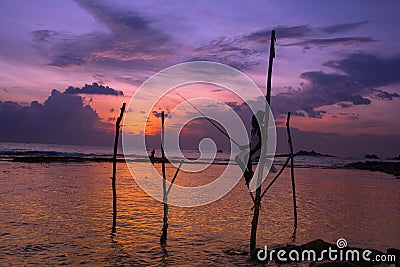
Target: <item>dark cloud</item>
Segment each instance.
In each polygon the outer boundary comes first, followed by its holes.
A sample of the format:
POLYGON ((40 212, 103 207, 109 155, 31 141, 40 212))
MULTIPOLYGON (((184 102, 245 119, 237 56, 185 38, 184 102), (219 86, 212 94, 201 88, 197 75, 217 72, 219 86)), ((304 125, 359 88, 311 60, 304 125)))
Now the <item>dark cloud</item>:
POLYGON ((93 77, 97 82, 98 83, 102 85, 103 85, 109 82, 110 80, 104 75, 103 74, 95 73, 93 76, 93 77))
POLYGON ((284 44, 281 46, 300 46, 306 48, 304 49, 308 49, 314 46, 323 47, 343 45, 365 44, 377 41, 373 39, 368 37, 339 37, 337 38, 332 38, 318 39, 320 38, 313 39, 309 39, 304 41, 288 44, 284 44))
POLYGON ((22 106, 15 102, 8 101, 4 102, 0 102, 0 124, 3 128, 0 132, 0 141, 30 142, 47 143, 78 144, 96 144, 111 145, 113 138, 112 132, 104 130, 111 125, 102 123, 99 118, 97 113, 89 105, 84 105, 82 97, 74 95, 64 94, 56 90, 53 90, 47 100, 42 104, 35 101, 28 106, 22 106))
POLYGON ((36 43, 40 43, 44 44, 46 43, 50 43, 61 34, 57 33, 59 32, 48 30, 37 30, 31 32, 32 34, 32 38, 35 44, 36 43))
MULTIPOLYGON (((152 113, 154 117, 159 118, 163 117, 162 116, 162 112, 153 111, 152 113)), ((164 113, 164 117, 167 118, 169 115, 170 114, 164 113)))
POLYGON ((336 69, 345 73, 355 81, 357 81, 369 87, 377 87, 386 85, 397 82, 400 82, 400 56, 396 56, 389 58, 378 57, 377 55, 369 54, 360 52, 358 53, 354 53, 342 59, 328 62, 324 65, 336 69))
MULTIPOLYGON (((297 26, 279 26, 274 28, 276 32, 276 37, 280 39, 298 39, 306 37, 312 35, 316 30, 308 25, 299 25, 297 26)), ((263 44, 264 45, 270 43, 271 29, 264 29, 258 30, 242 37, 243 41, 249 41, 263 44)))
POLYGON ((198 47, 192 52, 193 58, 191 58, 191 61, 212 61, 228 65, 235 68, 243 71, 251 69, 260 63, 256 60, 251 58, 251 56, 256 55, 260 53, 257 49, 250 48, 244 44, 240 38, 219 38, 206 44, 198 47))
POLYGON ((368 21, 362 21, 360 22, 346 23, 333 25, 321 28, 321 30, 327 33, 332 34, 341 33, 349 31, 360 27, 370 22, 368 21))
MULTIPOLYGON (((248 34, 240 35, 230 38, 222 37, 211 41, 194 49, 192 53, 193 57, 192 60, 201 60, 214 61, 232 66, 241 70, 250 70, 260 64, 259 56, 268 52, 267 46, 270 42, 272 28, 265 28, 254 31, 248 34)), ((334 25, 323 28, 312 27, 308 25, 278 26, 274 28, 278 41, 277 46, 299 46, 309 50, 312 46, 322 48, 330 46, 357 45, 366 44, 376 41, 369 37, 360 36, 336 37, 332 37, 332 34, 336 34, 352 30, 367 23, 366 21, 334 25), (286 43, 288 41, 291 43, 286 43)))
POLYGON ((224 38, 222 37, 212 41, 209 43, 202 46, 200 46, 194 49, 194 53, 202 53, 207 52, 208 55, 215 55, 228 54, 232 53, 239 54, 244 56, 248 56, 253 54, 257 52, 256 51, 240 46, 240 40, 232 38, 224 38))
POLYGON ((147 78, 137 79, 138 78, 124 77, 119 77, 117 78, 116 79, 116 80, 121 82, 136 86, 138 86, 142 84, 147 78))
MULTIPOLYGON (((314 45, 322 46, 333 45, 338 45, 357 44, 366 43, 374 41, 373 39, 366 37, 340 37, 332 38, 331 35, 334 34, 350 31, 368 23, 366 20, 361 22, 347 23, 334 25, 322 28, 312 27, 308 25, 280 26, 275 27, 276 37, 280 40, 302 40, 293 44, 289 44, 284 46, 293 45, 309 46, 314 45), (328 33, 330 38, 326 38, 328 33)), ((271 30, 270 28, 260 29, 249 34, 236 39, 237 41, 244 42, 248 41, 262 44, 264 46, 270 42, 271 30)))
POLYGON ((74 36, 69 34, 46 30, 39 30, 31 32, 34 46, 39 50, 41 54, 47 57, 49 61, 46 65, 63 68, 73 66, 85 66, 90 62, 93 52, 109 49, 111 40, 110 37, 96 33, 91 33, 80 36, 74 36))
MULTIPOLYGON (((225 64, 243 71, 252 69, 260 64, 259 58, 258 56, 267 52, 266 45, 270 43, 271 28, 267 28, 252 32, 246 35, 242 35, 232 38, 228 38, 222 37, 211 41, 194 49, 192 54, 193 56, 192 60, 198 60, 213 61, 225 64)), ((275 28, 278 38, 283 39, 290 39, 301 38, 310 35, 314 30, 307 25, 302 25, 298 26, 279 26, 275 28)))
POLYGON ((349 97, 349 102, 350 102, 355 105, 369 105, 371 102, 372 101, 368 99, 363 97, 360 95, 352 95, 350 96, 349 97))
POLYGON ((73 66, 101 65, 105 64, 109 66, 118 67, 142 67, 146 62, 159 61, 172 54, 176 53, 177 45, 167 45, 171 40, 170 36, 166 33, 151 26, 152 21, 132 11, 123 10, 111 5, 101 4, 97 1, 77 1, 77 3, 95 19, 99 23, 106 27, 108 31, 100 32, 93 32, 77 36, 64 33, 45 30, 36 31, 32 32, 32 38, 35 45, 42 53, 50 59, 48 65, 63 68, 73 66))
POLYGON ((386 86, 400 81, 400 57, 395 57, 388 59, 381 58, 375 55, 359 53, 349 55, 343 59, 326 63, 325 66, 333 68, 344 74, 317 72, 308 72, 302 73, 300 77, 307 81, 301 90, 294 91, 292 90, 273 96, 272 107, 277 114, 284 114, 288 111, 304 112, 310 117, 314 117, 318 118, 322 117, 325 113, 317 109, 324 106, 336 104, 343 108, 350 107, 354 105, 369 105, 373 97, 383 100, 391 100, 400 96, 397 92, 390 93, 380 89, 375 89, 375 87, 386 86))
POLYGON ((89 94, 94 95, 92 94, 102 95, 106 95, 123 96, 123 92, 118 90, 116 90, 107 86, 100 85, 97 83, 93 83, 90 85, 86 84, 81 88, 70 86, 63 92, 66 94, 89 94))
POLYGON ((336 104, 338 105, 342 108, 346 108, 354 106, 353 105, 349 103, 344 103, 340 102, 336 104))
MULTIPOLYGON (((305 48, 303 49, 308 49, 314 46, 320 47, 321 48, 330 46, 364 44, 365 44, 377 41, 372 38, 363 36, 333 37, 331 35, 345 32, 353 30, 368 23, 368 21, 357 22, 340 24, 333 25, 321 28, 313 28, 308 25, 304 25, 288 27, 276 27, 277 37, 281 39, 292 39, 302 40, 297 42, 288 44, 278 44, 284 46, 300 46, 305 48)), ((264 40, 264 44, 267 40, 264 40)))
POLYGON ((237 69, 241 71, 244 71, 249 70, 256 66, 260 64, 258 61, 252 60, 247 60, 240 56, 232 55, 230 56, 201 56, 190 59, 190 61, 210 61, 228 65, 229 66, 237 69))
POLYGON ((272 108, 279 114, 284 114, 288 111, 303 111, 310 117, 320 118, 325 112, 316 109, 326 105, 332 105, 341 102, 349 102, 355 105, 368 104, 371 102, 358 94, 364 89, 360 84, 353 82, 347 75, 333 74, 329 74, 321 72, 307 72, 300 75, 301 77, 307 81, 302 90, 294 91, 289 91, 285 93, 280 93, 274 96, 272 102, 272 108))
POLYGON ((398 93, 390 93, 382 90, 376 89, 372 89, 372 93, 373 92, 375 97, 381 100, 393 100, 393 98, 399 98, 400 96, 398 93))

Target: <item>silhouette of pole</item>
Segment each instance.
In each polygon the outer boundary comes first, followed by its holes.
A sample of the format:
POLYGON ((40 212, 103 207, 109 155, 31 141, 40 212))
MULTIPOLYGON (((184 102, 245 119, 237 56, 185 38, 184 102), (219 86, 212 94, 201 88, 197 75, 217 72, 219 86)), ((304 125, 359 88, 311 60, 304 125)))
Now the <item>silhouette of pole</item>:
POLYGON ((117 203, 116 182, 116 169, 117 157, 118 143, 119 137, 120 125, 125 109, 126 103, 123 103, 122 107, 119 109, 121 109, 119 117, 117 118, 116 125, 116 129, 114 146, 113 161, 112 185, 113 199, 113 218, 112 229, 112 233, 116 233, 116 225, 117 207, 117 203))
POLYGON ((297 213, 296 194, 295 186, 294 169, 294 162, 293 158, 294 158, 292 141, 289 123, 290 123, 290 117, 291 113, 289 111, 288 113, 286 125, 288 138, 288 142, 290 151, 290 155, 291 179, 292 187, 293 199, 294 219, 293 239, 295 239, 296 235, 297 223, 297 213))
MULTIPOLYGON (((250 255, 254 251, 256 247, 257 231, 259 216, 260 209, 261 195, 262 190, 261 186, 263 173, 263 169, 266 161, 266 152, 265 154, 267 144, 262 142, 261 149, 261 153, 259 163, 259 168, 257 180, 257 186, 255 197, 255 203, 251 229, 250 242, 250 255)), ((260 140, 267 140, 267 133, 269 121, 269 110, 271 91, 271 86, 272 70, 273 60, 275 56, 275 49, 274 47, 276 38, 275 37, 275 32, 276 31, 272 30, 271 35, 270 51, 269 60, 269 66, 268 71, 267 82, 266 103, 269 105, 266 105, 265 110, 264 127, 261 127, 261 134, 263 138, 260 140)))
POLYGON ((168 222, 168 211, 167 196, 166 177, 165 164, 166 158, 165 160, 164 143, 164 111, 162 111, 161 116, 162 127, 161 132, 161 149, 162 157, 161 161, 162 165, 163 187, 163 200, 164 210, 163 223, 162 234, 160 238, 160 244, 165 246, 167 238, 168 222))

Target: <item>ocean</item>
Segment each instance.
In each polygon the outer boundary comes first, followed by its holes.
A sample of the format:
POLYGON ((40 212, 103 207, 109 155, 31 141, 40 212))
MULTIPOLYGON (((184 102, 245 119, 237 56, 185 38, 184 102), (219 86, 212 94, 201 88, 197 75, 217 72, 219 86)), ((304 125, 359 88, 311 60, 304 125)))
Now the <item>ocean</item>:
MULTIPOLYGON (((94 161, 30 163, 12 161, 13 157, 53 156, 106 158, 111 156, 112 148, 88 146, 0 143, 0 266, 75 266, 79 265, 90 266, 253 266, 258 264, 249 260, 249 256, 226 254, 227 250, 240 252, 248 249, 252 215, 252 201, 242 180, 225 196, 211 204, 189 208, 170 206, 167 247, 159 246, 163 215, 163 205, 144 192, 136 183, 132 176, 146 175, 140 172, 131 174, 125 163, 119 162, 117 166, 117 186, 118 202, 117 233, 111 235, 112 212, 111 163, 94 161)), ((342 168, 346 164, 360 159, 344 158, 304 157, 295 157, 295 167, 298 214, 298 228, 295 242, 291 239, 293 230, 293 212, 290 173, 286 170, 263 199, 258 230, 257 247, 273 247, 284 244, 302 244, 318 238, 334 244, 340 238, 345 238, 350 246, 383 250, 391 247, 400 248, 400 180, 384 173, 342 168)), ((180 185, 191 186, 211 182, 227 166, 223 164, 213 164, 201 172, 197 173, 180 172, 175 182, 180 185)), ((229 157, 222 153, 217 153, 218 161, 223 162, 229 161, 229 157)), ((198 158, 197 151, 184 151, 188 158, 198 158)), ((167 172, 169 176, 175 172, 175 168, 167 164, 167 172)), ((310 263, 299 263, 291 266, 308 266, 310 263)), ((134 162, 141 168, 144 162, 134 162)), ((279 167, 281 160, 276 160, 275 164, 279 167)), ((140 152, 130 158, 140 157, 140 152)), ((160 164, 156 163, 155 167, 160 170, 160 164)), ((274 174, 269 174, 268 179, 272 179, 274 174)))
MULTIPOLYGON (((113 147, 97 146, 75 145, 45 144, 29 143, 18 143, 0 142, 0 160, 7 160, 14 157, 70 157, 96 159, 109 158, 113 156, 113 147)), ((366 159, 354 157, 330 157, 308 156, 297 156, 295 162, 295 167, 331 168, 341 168, 352 162, 359 161, 363 161, 366 159)), ((223 163, 234 162, 233 158, 236 155, 230 155, 229 151, 224 151, 218 152, 214 158, 212 152, 203 156, 205 160, 213 159, 215 163, 223 163)), ((131 149, 135 153, 124 155, 119 147, 117 158, 122 158, 124 157, 129 160, 140 160, 150 154, 151 148, 147 152, 131 149)), ((200 156, 200 152, 196 150, 183 150, 181 151, 187 160, 197 160, 200 156)), ((179 160, 178 153, 169 151, 170 159, 175 160, 179 160)), ((285 162, 286 158, 275 158, 274 164, 281 165, 285 162)), ((161 157, 160 149, 157 150, 156 156, 161 157)))

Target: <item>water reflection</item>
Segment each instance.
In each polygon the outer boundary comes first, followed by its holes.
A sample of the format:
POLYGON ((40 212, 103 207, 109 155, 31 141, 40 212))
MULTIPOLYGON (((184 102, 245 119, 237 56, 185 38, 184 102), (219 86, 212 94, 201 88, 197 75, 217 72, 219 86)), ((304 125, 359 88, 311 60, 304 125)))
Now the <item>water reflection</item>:
MULTIPOLYGON (((228 249, 239 251, 247 250, 252 216, 252 201, 242 180, 228 195, 215 202, 201 207, 185 208, 170 206, 168 239, 166 248, 159 245, 160 231, 162 227, 163 205, 149 196, 136 185, 125 165, 119 165, 117 180, 118 204, 117 233, 110 237, 112 219, 111 168, 107 163, 69 164, 32 164, 1 162, 1 169, 8 171, 1 173, 0 182, 0 257, 1 261, 18 265, 74 265, 83 264, 91 266, 135 266, 218 265, 253 266, 245 255, 228 255, 223 252, 228 249)), ((369 247, 383 250, 389 247, 400 247, 400 210, 399 181, 388 175, 361 171, 320 169, 296 169, 299 220, 295 243, 302 244, 318 237, 332 243, 342 237, 347 239, 351 246, 369 247)), ((267 194, 263 200, 258 233, 258 246, 293 243, 293 206, 289 173, 284 172, 267 194)), ((202 174, 195 174, 191 177, 179 174, 177 180, 184 185, 192 185, 210 182, 224 166, 216 165, 202 174)))

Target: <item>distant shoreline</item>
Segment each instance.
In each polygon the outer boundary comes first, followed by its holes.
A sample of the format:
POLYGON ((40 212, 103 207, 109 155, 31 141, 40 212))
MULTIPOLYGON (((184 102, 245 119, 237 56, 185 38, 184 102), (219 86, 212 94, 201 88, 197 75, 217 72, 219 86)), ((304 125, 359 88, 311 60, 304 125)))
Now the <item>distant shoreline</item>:
POLYGON ((391 162, 371 161, 366 161, 364 162, 354 162, 346 165, 346 167, 351 168, 363 170, 376 171, 378 171, 393 175, 394 176, 398 179, 400 179, 400 162, 391 162))
MULTIPOLYGON (((7 161, 26 163, 68 163, 103 162, 107 162, 111 163, 114 160, 110 157, 88 157, 66 156, 7 156, 5 157, 0 157, 0 160, 7 161)), ((393 175, 398 179, 400 179, 400 162, 371 161, 366 161, 364 162, 354 162, 347 164, 343 166, 335 167, 327 167, 332 169, 336 168, 353 169, 365 170, 372 171, 377 171, 393 175)), ((151 160, 145 158, 141 158, 127 159, 119 157, 116 162, 147 162, 151 160)), ((213 161, 212 164, 217 165, 226 165, 234 163, 230 161, 213 161)), ((209 164, 209 162, 203 161, 197 161, 191 162, 185 161, 185 164, 209 164)), ((167 160, 168 163, 178 163, 182 160, 176 159, 167 160)), ((163 159, 159 158, 155 158, 153 163, 161 163, 163 159)), ((297 168, 304 168, 304 166, 295 166, 297 168)), ((282 165, 280 164, 274 163, 274 165, 282 165)), ((317 166, 314 168, 322 168, 317 166)))

